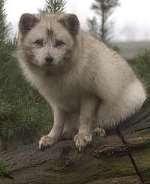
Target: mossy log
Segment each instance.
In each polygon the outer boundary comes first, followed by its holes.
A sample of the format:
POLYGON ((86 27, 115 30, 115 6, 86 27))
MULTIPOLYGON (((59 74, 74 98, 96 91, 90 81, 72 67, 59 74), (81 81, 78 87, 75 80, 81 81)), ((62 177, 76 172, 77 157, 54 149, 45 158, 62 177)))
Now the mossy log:
MULTIPOLYGON (((8 177, 0 177, 0 184, 86 184, 84 183, 91 184, 140 184, 139 178, 136 174, 133 166, 127 154, 126 150, 126 146, 123 145, 118 137, 114 135, 102 138, 96 138, 93 144, 86 149, 80 153, 76 150, 72 141, 63 141, 52 147, 43 152, 39 151, 37 145, 32 145, 24 147, 12 152, 4 152, 0 154, 0 158, 4 163, 8 165, 9 172, 8 173, 8 177)), ((148 133, 143 135, 136 135, 128 137, 129 147, 135 160, 139 170, 143 177, 146 184, 150 183, 150 137, 148 133)))

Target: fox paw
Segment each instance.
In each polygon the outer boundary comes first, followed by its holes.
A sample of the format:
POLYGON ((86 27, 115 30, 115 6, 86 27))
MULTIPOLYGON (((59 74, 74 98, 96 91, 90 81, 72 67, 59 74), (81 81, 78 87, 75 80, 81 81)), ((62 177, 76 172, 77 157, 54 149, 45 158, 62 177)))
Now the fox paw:
POLYGON ((106 135, 106 133, 104 129, 99 127, 98 127, 94 129, 94 133, 96 136, 105 137, 106 135))
POLYGON ((75 135, 74 140, 75 144, 79 151, 80 151, 89 144, 91 143, 92 139, 92 135, 90 134, 81 134, 77 133, 79 134, 75 135))
POLYGON ((42 152, 43 151, 55 144, 57 141, 57 140, 52 137, 51 137, 47 135, 46 135, 42 137, 41 138, 39 142, 39 148, 42 152))

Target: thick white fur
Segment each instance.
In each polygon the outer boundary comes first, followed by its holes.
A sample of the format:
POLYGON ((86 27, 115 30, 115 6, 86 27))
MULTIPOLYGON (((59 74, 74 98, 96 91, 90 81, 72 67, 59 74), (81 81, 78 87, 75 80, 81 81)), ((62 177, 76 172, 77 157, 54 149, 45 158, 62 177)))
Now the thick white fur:
MULTIPOLYGON (((62 129, 70 129, 74 127, 79 127, 78 133, 74 139, 77 146, 81 147, 91 141, 91 122, 94 124, 98 124, 102 127, 108 128, 117 125, 120 121, 124 120, 141 108, 146 98, 146 94, 143 86, 130 67, 124 59, 122 58, 115 52, 110 49, 103 43, 97 40, 89 34, 79 30, 77 37, 77 43, 72 56, 72 61, 67 65, 72 65, 69 70, 59 75, 46 75, 44 71, 29 67, 26 63, 26 59, 22 50, 18 51, 18 60, 26 78, 45 98, 52 108, 54 113, 54 126, 52 130, 48 135, 49 137, 58 139, 62 133, 62 129), (63 120, 64 124, 61 123, 63 120)), ((45 137, 41 139, 40 144, 53 144, 54 141, 46 143, 47 139, 45 137)), ((41 31, 35 29, 34 27, 35 33, 41 31)), ((25 41, 28 42, 28 36, 25 41)), ((22 43, 19 43, 20 46, 22 43)))

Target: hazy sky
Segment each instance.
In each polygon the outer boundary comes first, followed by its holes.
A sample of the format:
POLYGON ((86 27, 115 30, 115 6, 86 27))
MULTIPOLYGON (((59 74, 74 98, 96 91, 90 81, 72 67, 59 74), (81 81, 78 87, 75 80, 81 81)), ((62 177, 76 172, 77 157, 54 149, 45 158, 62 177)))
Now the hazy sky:
MULTIPOLYGON (((126 39, 127 36, 130 39, 141 39, 150 40, 150 0, 120 0, 121 6, 117 8, 112 18, 115 22, 114 27, 114 37, 117 38, 126 39)), ((31 13, 36 13, 38 9, 40 9, 44 7, 45 0, 12 0, 7 0, 6 6, 6 10, 8 22, 10 22, 16 30, 17 25, 21 14, 26 12, 31 13)), ((82 27, 85 28, 86 26, 86 22, 87 18, 92 17, 94 14, 92 10, 90 10, 91 5, 94 0, 67 0, 66 11, 69 12, 76 13, 78 16, 81 22, 82 27)))

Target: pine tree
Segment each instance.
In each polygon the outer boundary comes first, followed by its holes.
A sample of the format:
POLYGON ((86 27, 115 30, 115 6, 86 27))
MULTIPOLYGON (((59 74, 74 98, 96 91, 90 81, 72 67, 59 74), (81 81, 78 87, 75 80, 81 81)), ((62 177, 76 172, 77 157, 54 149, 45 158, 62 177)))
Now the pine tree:
MULTIPOLYGON (((0 71, 0 103, 3 104, 3 109, 7 109, 8 111, 8 104, 1 96, 2 93, 1 92, 3 90, 4 86, 4 84, 6 76, 3 75, 5 74, 1 72, 4 71, 4 65, 5 65, 7 64, 4 64, 8 62, 8 58, 10 53, 6 43, 6 41, 8 33, 8 27, 6 23, 6 16, 5 12, 4 7, 5 0, 0 0, 0 63, 1 67, 0 71)), ((2 123, 3 115, 1 113, 1 107, 0 110, 0 136, 1 146, 4 148, 6 148, 6 133, 4 137, 3 134, 2 123)))
POLYGON ((62 13, 64 11, 66 2, 63 0, 46 0, 46 5, 44 11, 44 12, 49 13, 62 13))
POLYGON ((95 16, 92 18, 87 20, 88 25, 89 29, 89 32, 94 36, 99 39, 100 37, 99 29, 99 25, 97 21, 97 19, 95 16))
POLYGON ((99 17, 100 15, 100 21, 101 23, 99 32, 100 32, 101 37, 102 41, 106 42, 110 39, 111 35, 111 33, 112 21, 110 24, 110 17, 112 14, 114 10, 118 5, 119 7, 119 0, 95 0, 94 4, 93 2, 92 8, 96 13, 99 17))
POLYGON ((0 0, 0 44, 4 42, 6 39, 8 35, 8 25, 6 23, 6 16, 4 6, 5 0, 0 0))

